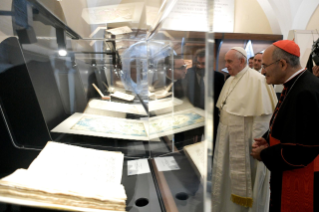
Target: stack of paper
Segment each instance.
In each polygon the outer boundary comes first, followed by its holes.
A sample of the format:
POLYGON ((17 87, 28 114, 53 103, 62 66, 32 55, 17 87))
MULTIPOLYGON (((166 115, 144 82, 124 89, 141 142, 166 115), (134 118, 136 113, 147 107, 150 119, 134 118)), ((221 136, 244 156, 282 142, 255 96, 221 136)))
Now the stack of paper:
POLYGON ((123 185, 121 185, 122 171, 124 156, 122 153, 91 149, 75 146, 54 142, 48 142, 37 158, 32 163, 27 170, 23 169, 18 169, 12 174, 0 180, 0 197, 6 197, 58 205, 62 208, 61 206, 69 206, 83 208, 99 209, 117 211, 125 211, 126 204, 125 202, 127 198, 125 192, 123 185))

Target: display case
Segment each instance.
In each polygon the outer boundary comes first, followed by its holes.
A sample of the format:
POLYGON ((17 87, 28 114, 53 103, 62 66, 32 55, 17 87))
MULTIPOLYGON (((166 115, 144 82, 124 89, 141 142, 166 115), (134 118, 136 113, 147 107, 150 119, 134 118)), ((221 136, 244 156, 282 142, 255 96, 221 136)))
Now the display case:
MULTIPOLYGON (((214 129, 214 41, 210 20, 198 35, 189 31, 174 31, 171 24, 165 23, 178 1, 149 0, 145 1, 65 1, 31 0, 8 0, 0 6, 0 93, 1 133, 0 176, 4 177, 19 168, 27 168, 49 141, 97 150, 121 152, 124 156, 121 181, 126 193, 126 211, 156 212, 165 211, 211 211, 211 167, 213 147, 214 129)), ((0 192, 1 207, 20 211, 53 209, 62 210, 100 211, 80 206, 71 208, 66 204, 52 204, 44 200, 19 197, 0 192)), ((203 1, 201 4, 205 10, 204 19, 211 20, 211 1, 203 1)), ((60 157, 58 153, 51 157, 53 161, 60 157)), ((87 170, 83 168, 83 173, 92 172, 87 170)), ((69 157, 73 157, 72 150, 69 157)))

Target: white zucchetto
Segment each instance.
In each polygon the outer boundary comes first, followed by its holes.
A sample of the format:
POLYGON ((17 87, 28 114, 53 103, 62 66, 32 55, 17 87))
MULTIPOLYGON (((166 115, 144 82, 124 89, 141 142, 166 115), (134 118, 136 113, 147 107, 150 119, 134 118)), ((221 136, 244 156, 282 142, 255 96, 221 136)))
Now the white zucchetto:
POLYGON ((241 53, 244 57, 245 55, 245 58, 247 58, 247 54, 245 50, 241 47, 234 47, 230 49, 233 50, 234 50, 241 53))

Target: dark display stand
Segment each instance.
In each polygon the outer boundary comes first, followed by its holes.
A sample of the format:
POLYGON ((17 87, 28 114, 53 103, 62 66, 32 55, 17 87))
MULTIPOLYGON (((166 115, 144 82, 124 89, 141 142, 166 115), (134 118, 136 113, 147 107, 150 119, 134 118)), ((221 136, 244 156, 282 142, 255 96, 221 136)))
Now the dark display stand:
POLYGON ((153 170, 155 174, 159 189, 163 197, 163 202, 167 212, 175 212, 179 211, 188 212, 202 212, 204 209, 202 184, 201 184, 199 176, 195 172, 190 163, 187 157, 181 152, 176 152, 165 156, 173 156, 181 169, 177 170, 158 172, 155 161, 152 159, 153 170))
POLYGON ((17 39, 18 38, 11 37, 3 41, 0 46, 0 68, 1 66, 0 75, 0 97, 1 115, 4 119, 13 143, 18 147, 22 148, 26 147, 42 149, 47 141, 51 140, 51 138, 36 95, 27 67, 25 63, 21 48, 17 39))
POLYGON ((127 161, 125 161, 123 172, 122 182, 125 188, 128 197, 127 202, 127 211, 132 212, 161 212, 162 210, 160 204, 160 199, 157 194, 156 188, 154 184, 154 180, 151 173, 136 175, 127 176, 127 161))

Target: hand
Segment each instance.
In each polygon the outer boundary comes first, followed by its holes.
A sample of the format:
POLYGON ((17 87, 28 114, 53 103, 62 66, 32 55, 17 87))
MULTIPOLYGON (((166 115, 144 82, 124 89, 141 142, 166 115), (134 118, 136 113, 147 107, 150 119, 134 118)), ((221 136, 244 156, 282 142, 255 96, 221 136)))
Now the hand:
MULTIPOLYGON (((173 75, 174 79, 174 81, 182 79, 184 79, 187 73, 187 69, 185 68, 175 68, 173 75)), ((169 79, 172 79, 172 70, 170 69, 168 69, 166 75, 169 79)))
POLYGON ((316 77, 319 77, 319 66, 314 66, 312 69, 313 73, 316 77))
POLYGON ((269 146, 267 142, 264 138, 260 137, 262 138, 257 138, 253 139, 256 141, 252 144, 252 148, 256 148, 261 146, 265 146, 268 147, 269 146))
POLYGON ((264 145, 257 147, 252 149, 252 151, 250 155, 254 158, 260 161, 262 161, 262 160, 260 156, 260 154, 262 150, 268 148, 268 146, 264 145))

